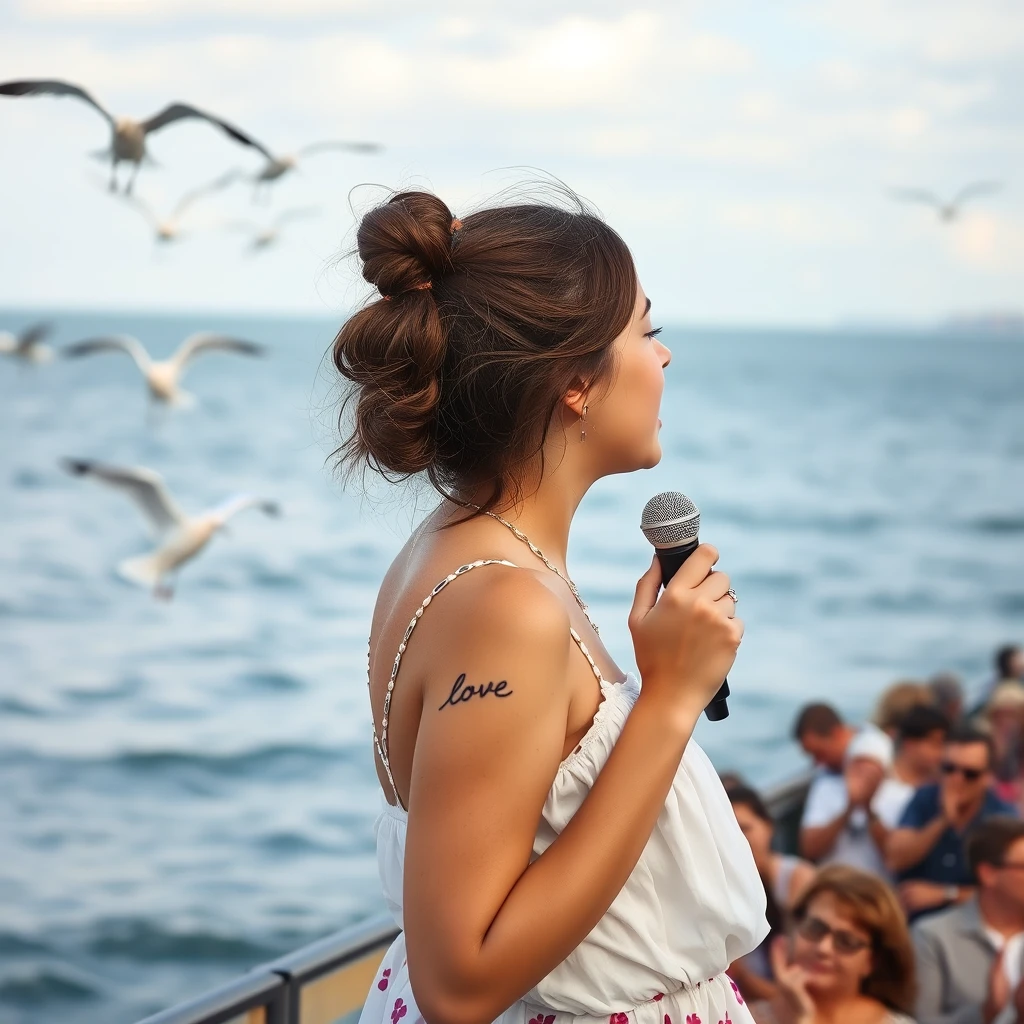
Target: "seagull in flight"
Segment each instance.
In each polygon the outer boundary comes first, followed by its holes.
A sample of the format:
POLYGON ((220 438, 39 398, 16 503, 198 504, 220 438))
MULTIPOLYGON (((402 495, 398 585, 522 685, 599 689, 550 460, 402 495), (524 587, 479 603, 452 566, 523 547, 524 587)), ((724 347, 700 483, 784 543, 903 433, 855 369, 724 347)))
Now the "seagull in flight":
POLYGON ((52 324, 40 322, 27 326, 16 334, 4 331, 0 332, 0 353, 20 360, 25 363, 41 363, 50 362, 54 357, 53 349, 42 342, 52 331, 52 324))
POLYGON ((221 351, 253 356, 265 354, 265 348, 253 342, 215 333, 201 332, 188 337, 171 357, 164 360, 153 360, 139 340, 129 335, 108 335, 85 340, 63 347, 62 356, 76 358, 102 352, 117 351, 124 352, 132 358, 148 385, 151 399, 169 405, 188 406, 194 403, 194 396, 180 388, 180 380, 186 368, 192 360, 203 353, 221 351))
POLYGON ((264 250, 277 243, 285 224, 289 222, 310 217, 320 212, 321 207, 303 207, 283 210, 270 224, 262 224, 249 220, 237 220, 229 222, 226 226, 230 229, 244 230, 250 234, 249 249, 254 253, 264 250))
POLYGON ((202 119, 218 128, 238 143, 266 152, 253 138, 228 122, 191 105, 178 102, 170 104, 158 113, 145 120, 114 116, 82 87, 65 81, 53 79, 29 79, 0 83, 0 94, 14 97, 44 95, 71 96, 86 102, 102 115, 110 126, 112 135, 109 149, 99 154, 112 160, 110 190, 117 191, 117 166, 122 162, 132 163, 134 168, 125 186, 125 193, 131 193, 141 163, 147 157, 146 142, 147 135, 175 122, 186 119, 202 119))
POLYGON ((363 153, 377 152, 382 148, 380 144, 373 142, 358 142, 333 140, 311 143, 292 153, 276 155, 266 147, 256 144, 256 148, 266 157, 266 164, 251 178, 257 187, 257 194, 261 186, 268 186, 299 167, 301 161, 308 157, 326 152, 338 150, 363 153))
POLYGON ((277 503, 248 494, 239 494, 208 510, 191 517, 184 513, 171 496, 161 476, 153 470, 142 467, 121 467, 87 459, 65 458, 61 463, 65 470, 75 476, 88 476, 107 486, 120 490, 138 506, 148 521, 151 533, 159 544, 149 553, 124 560, 117 567, 118 574, 128 581, 151 589, 155 597, 166 599, 173 597, 177 572, 184 564, 197 556, 235 514, 256 507, 268 516, 279 517, 281 509, 277 503))
POLYGON ((230 172, 209 183, 185 193, 167 216, 161 218, 150 203, 138 196, 130 193, 118 194, 144 217, 154 232, 155 241, 159 244, 177 241, 187 236, 190 232, 183 230, 182 222, 189 209, 200 199, 222 190, 237 179, 236 172, 230 172))
POLYGON ((957 219, 964 204, 969 200, 980 196, 992 194, 1001 190, 1002 184, 996 181, 977 181, 964 186, 948 201, 943 200, 933 192, 924 189, 910 188, 893 189, 890 195, 897 200, 922 204, 932 207, 942 222, 949 223, 957 219))

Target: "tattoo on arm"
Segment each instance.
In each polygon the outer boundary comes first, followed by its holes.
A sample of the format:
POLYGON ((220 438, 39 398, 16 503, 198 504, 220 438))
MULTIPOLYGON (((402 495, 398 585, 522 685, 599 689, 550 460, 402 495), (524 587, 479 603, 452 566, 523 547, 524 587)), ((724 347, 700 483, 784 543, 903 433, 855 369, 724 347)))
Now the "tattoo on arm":
POLYGON ((475 696, 482 698, 490 694, 500 698, 510 697, 514 691, 506 689, 508 681, 502 680, 496 684, 491 680, 485 685, 475 686, 471 684, 466 685, 466 676, 463 672, 457 678, 448 697, 438 710, 442 710, 447 706, 452 706, 469 701, 475 696))

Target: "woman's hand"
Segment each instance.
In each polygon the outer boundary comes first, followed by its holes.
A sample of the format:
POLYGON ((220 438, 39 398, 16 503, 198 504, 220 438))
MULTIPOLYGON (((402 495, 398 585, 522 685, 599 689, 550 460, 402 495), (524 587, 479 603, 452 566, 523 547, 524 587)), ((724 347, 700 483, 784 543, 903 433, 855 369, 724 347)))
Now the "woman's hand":
POLYGON ((772 942, 770 949, 770 958, 778 993, 771 1002, 776 1024, 811 1024, 815 1014, 815 1006, 806 986, 808 976, 805 969, 790 962, 787 950, 787 939, 781 935, 772 942))
POLYGON ((729 575, 711 571, 719 556, 716 548, 702 543, 683 564, 658 598, 662 572, 656 557, 638 584, 629 620, 637 666, 644 684, 641 699, 660 702, 668 714, 682 710, 687 717, 695 718, 714 697, 733 664, 743 633, 743 622, 735 617, 735 603, 729 593, 729 575))

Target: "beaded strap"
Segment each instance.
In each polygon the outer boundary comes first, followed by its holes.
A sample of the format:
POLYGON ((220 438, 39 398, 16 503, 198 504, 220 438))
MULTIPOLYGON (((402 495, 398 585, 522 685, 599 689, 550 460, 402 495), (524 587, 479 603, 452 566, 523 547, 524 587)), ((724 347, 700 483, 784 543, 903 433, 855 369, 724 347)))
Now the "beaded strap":
MULTIPOLYGON (((472 570, 485 565, 497 564, 518 568, 514 563, 503 559, 482 559, 461 566, 438 583, 421 603, 412 618, 399 645, 392 668, 385 695, 382 715, 381 732, 379 738, 374 724, 373 731, 375 746, 395 796, 398 806, 404 808, 394 780, 389 760, 387 741, 388 719, 392 695, 403 655, 413 632, 425 609, 438 594, 454 580, 472 570)), ((570 626, 570 635, 586 658, 598 682, 603 683, 603 676, 588 649, 575 629, 570 626)))
POLYGON ((381 733, 379 739, 375 725, 373 731, 376 748, 383 765, 399 806, 403 806, 392 773, 388 757, 387 740, 388 718, 392 694, 399 669, 402 655, 405 651, 410 637, 425 609, 438 594, 451 582, 473 569, 490 564, 499 564, 517 568, 515 564, 503 559, 483 559, 461 566, 438 583, 420 604, 412 618, 399 645, 387 686, 383 708, 381 733))

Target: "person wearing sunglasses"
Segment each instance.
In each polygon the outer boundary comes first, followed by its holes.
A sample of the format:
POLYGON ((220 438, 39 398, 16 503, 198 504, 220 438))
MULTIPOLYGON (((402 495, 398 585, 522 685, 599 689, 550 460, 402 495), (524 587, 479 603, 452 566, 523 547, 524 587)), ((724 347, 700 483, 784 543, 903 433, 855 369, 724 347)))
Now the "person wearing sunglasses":
POLYGON ((917 959, 919 986, 915 1013, 920 1024, 1002 1024, 1003 1020, 1024 1019, 1024 986, 1021 979, 1024 954, 1024 821, 995 817, 980 824, 967 845, 968 860, 977 880, 976 898, 919 921, 912 930, 917 959))
POLYGON ((965 844, 982 821, 997 815, 1017 816, 1015 809, 997 796, 993 789, 992 744, 988 735, 970 726, 959 726, 949 734, 940 768, 940 782, 919 787, 902 814, 898 827, 889 835, 886 845, 886 862, 899 880, 900 897, 911 919, 969 899, 973 893, 973 876, 966 858, 965 844))
POLYGON ((791 935, 777 938, 772 945, 772 963, 778 991, 768 1004, 755 1004, 751 1010, 759 1024, 908 1024, 915 996, 915 969, 913 949, 904 916, 892 890, 875 875, 843 865, 831 865, 822 869, 794 906, 791 935))

